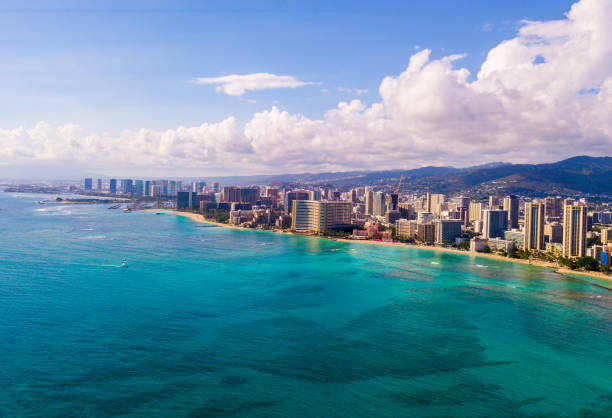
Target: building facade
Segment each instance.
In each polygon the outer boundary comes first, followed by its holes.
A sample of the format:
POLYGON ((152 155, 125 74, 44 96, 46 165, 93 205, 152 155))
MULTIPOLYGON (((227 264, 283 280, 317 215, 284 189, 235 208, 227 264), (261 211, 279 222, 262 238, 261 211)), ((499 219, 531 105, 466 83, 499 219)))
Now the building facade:
POLYGON ((492 238, 499 238, 504 236, 504 231, 508 229, 508 213, 506 210, 498 209, 487 209, 483 211, 483 225, 482 236, 487 239, 492 238))
POLYGON ((563 212, 563 244, 562 255, 565 257, 584 257, 586 253, 587 212, 587 207, 582 205, 570 204, 565 204, 563 212))
POLYGON ((545 249, 544 233, 545 221, 545 204, 530 202, 525 204, 524 243, 525 249, 529 250, 544 251, 545 249))

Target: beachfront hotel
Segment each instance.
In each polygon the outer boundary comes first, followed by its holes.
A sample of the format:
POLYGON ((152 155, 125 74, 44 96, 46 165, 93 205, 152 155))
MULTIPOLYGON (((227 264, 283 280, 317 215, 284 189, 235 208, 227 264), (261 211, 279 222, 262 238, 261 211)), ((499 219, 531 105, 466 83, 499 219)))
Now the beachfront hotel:
POLYGON ((545 249, 544 232, 545 211, 545 207, 543 203, 530 202, 525 204, 525 215, 524 238, 524 248, 530 250, 542 251, 545 249))
POLYGON ((563 238, 562 253, 564 257, 584 257, 586 253, 587 214, 587 207, 581 204, 576 204, 571 200, 566 199, 566 203, 563 209, 563 238))

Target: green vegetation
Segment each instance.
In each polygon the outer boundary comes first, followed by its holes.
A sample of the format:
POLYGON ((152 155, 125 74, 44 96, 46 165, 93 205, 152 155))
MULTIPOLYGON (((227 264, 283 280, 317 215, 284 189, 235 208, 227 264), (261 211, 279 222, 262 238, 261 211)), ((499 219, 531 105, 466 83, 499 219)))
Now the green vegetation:
POLYGON ((201 212, 201 213, 205 219, 220 223, 229 223, 229 211, 222 209, 209 209, 201 212))
POLYGON ((466 241, 459 243, 457 246, 458 249, 463 250, 469 250, 470 248, 470 243, 469 241, 466 241))
POLYGON ((600 237, 595 237, 591 238, 588 238, 587 241, 587 247, 591 247, 595 245, 601 245, 600 237))

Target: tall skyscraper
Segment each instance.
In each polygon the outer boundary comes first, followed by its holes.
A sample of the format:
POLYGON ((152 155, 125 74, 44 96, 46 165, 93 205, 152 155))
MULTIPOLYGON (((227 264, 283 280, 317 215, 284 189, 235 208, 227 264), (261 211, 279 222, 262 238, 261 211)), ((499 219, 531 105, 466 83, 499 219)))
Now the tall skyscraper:
POLYGON ((102 189, 102 179, 98 178, 97 181, 97 190, 101 191, 102 189))
POLYGON ((483 204, 481 203, 470 203, 469 216, 470 222, 475 221, 480 221, 482 220, 482 216, 483 204))
POLYGON ((441 211, 442 211, 442 207, 445 201, 445 195, 443 194, 427 193, 426 198, 426 205, 425 210, 428 212, 434 213, 438 217, 441 211))
POLYGON ((497 209, 501 206, 500 203, 500 197, 495 195, 491 195, 490 197, 489 195, 488 208, 491 209, 497 209))
POLYGON ((293 201, 298 200, 309 200, 310 196, 309 191, 305 190, 291 190, 293 191, 286 192, 284 202, 284 210, 285 214, 292 214, 293 201))
POLYGON ((609 243, 612 242, 612 229, 608 228, 603 228, 605 229, 601 229, 601 242, 604 246, 605 245, 609 243))
POLYGON ((93 188, 93 183, 92 178, 85 178, 84 181, 84 190, 87 191, 91 191, 93 188))
POLYGON ((519 224, 518 222, 519 218, 519 201, 517 196, 513 195, 509 195, 504 198, 503 205, 504 210, 508 211, 508 228, 518 228, 519 224))
POLYGON ((394 211, 398 209, 399 197, 399 195, 395 193, 391 193, 386 195, 386 201, 387 211, 394 211))
POLYGON ((178 190, 177 189, 177 182, 172 180, 168 182, 168 196, 176 196, 178 190))
POLYGON ((570 204, 564 205, 563 218, 563 236, 562 253, 564 257, 584 257, 586 253, 587 212, 587 207, 582 205, 570 204))
POLYGON ((135 180, 134 185, 134 191, 133 191, 135 195, 140 196, 144 195, 144 184, 143 180, 135 180))
POLYGON ((508 229, 508 213, 506 210, 496 209, 487 209, 483 211, 483 229, 482 233, 484 238, 499 238, 504 236, 504 231, 508 229))
POLYGON ((110 194, 116 194, 117 190, 117 180, 115 179, 110 179, 109 186, 109 190, 110 194))
POLYGON ((524 243, 525 249, 541 251, 545 249, 544 235, 545 219, 545 204, 537 202, 525 203, 524 243))
MULTIPOLYGON (((190 191, 186 191, 184 192, 177 192, 176 205, 176 209, 192 209, 196 208, 196 199, 197 193, 190 191)), ((160 190, 161 193, 161 183, 160 185, 156 185, 160 190)))
POLYGON ((555 197, 546 197, 544 202, 545 206, 545 216, 548 218, 560 218, 563 214, 563 202, 562 197, 559 196, 555 197))
POLYGON ((373 215, 373 206, 374 194, 373 190, 369 187, 365 187, 365 214, 368 215, 373 215))
POLYGON ((385 193, 381 191, 378 191, 374 193, 373 202, 373 215, 376 216, 385 216, 386 212, 386 202, 385 193))
POLYGON ((132 194, 133 192, 133 183, 132 179, 122 179, 120 185, 121 183, 121 192, 124 194, 132 194))

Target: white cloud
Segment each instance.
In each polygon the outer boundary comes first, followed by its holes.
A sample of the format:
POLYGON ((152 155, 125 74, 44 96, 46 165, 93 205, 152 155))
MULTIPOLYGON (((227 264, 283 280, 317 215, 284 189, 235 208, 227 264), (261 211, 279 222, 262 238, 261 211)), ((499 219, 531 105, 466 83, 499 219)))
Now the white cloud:
MULTIPOLYGON (((386 77, 379 86, 381 102, 367 105, 361 101, 342 102, 319 119, 311 119, 274 108, 256 114, 242 127, 231 117, 217 123, 163 131, 146 130, 126 131, 116 136, 85 132, 76 125, 52 126, 42 123, 30 128, 0 129, 0 164, 39 161, 69 161, 107 172, 119 169, 137 174, 146 171, 212 174, 235 174, 405 167, 439 164, 463 165, 492 161, 537 162, 552 161, 577 154, 612 155, 612 24, 612 2, 605 0, 582 0, 573 6, 564 19, 545 22, 524 22, 515 37, 492 48, 475 78, 471 78, 468 70, 460 67, 462 55, 451 55, 432 60, 430 49, 413 54, 406 70, 398 75, 386 77)), ((218 87, 231 94, 239 94, 265 84, 251 84, 229 78, 218 87)))
POLYGON ((363 95, 367 93, 368 91, 367 89, 349 88, 338 87, 338 92, 342 93, 346 93, 359 95, 363 95))
POLYGON ((224 92, 229 95, 235 96, 239 96, 248 91, 284 88, 294 88, 318 83, 302 81, 292 76, 282 75, 278 75, 267 73, 254 73, 241 75, 237 74, 218 77, 200 77, 195 79, 196 84, 214 85, 218 86, 214 89, 218 92, 224 92))

